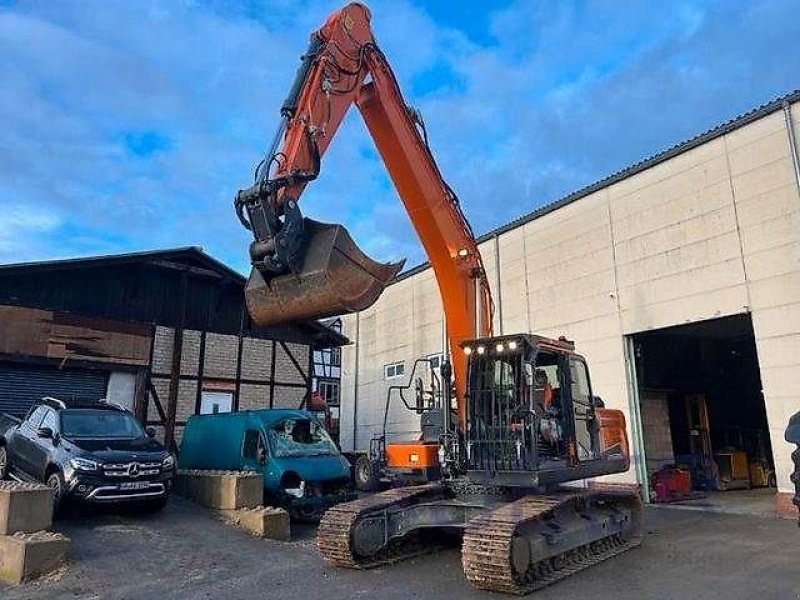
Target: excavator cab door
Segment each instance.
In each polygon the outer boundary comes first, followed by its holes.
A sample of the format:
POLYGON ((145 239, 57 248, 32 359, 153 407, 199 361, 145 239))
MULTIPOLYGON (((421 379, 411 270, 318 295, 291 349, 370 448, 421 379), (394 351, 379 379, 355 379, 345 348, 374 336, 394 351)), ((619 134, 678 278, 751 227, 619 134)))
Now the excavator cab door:
POLYGON ((251 317, 260 327, 346 314, 365 309, 374 303, 391 280, 402 268, 404 261, 393 263, 378 263, 361 251, 343 226, 323 223, 303 218, 303 229, 305 251, 301 267, 298 271, 271 277, 253 267, 245 291, 246 302, 251 317))

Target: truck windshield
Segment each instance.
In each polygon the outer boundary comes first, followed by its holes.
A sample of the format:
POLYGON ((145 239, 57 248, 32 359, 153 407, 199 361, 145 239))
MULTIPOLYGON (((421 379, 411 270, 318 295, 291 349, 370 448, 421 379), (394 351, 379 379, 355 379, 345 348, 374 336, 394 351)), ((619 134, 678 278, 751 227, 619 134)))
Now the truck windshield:
POLYGON ((76 438, 137 438, 144 437, 145 433, 139 423, 130 415, 126 413, 113 411, 86 409, 88 410, 69 410, 61 412, 61 422, 62 436, 76 438))
POLYGON ((318 423, 310 419, 285 419, 272 426, 268 431, 269 440, 273 455, 279 457, 311 456, 336 453, 336 447, 324 428, 318 423))

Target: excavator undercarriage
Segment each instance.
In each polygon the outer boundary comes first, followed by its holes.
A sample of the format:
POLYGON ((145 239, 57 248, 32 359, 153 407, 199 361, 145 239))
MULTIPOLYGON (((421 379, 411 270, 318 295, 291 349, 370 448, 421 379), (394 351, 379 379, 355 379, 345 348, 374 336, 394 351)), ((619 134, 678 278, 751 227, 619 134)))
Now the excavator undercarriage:
POLYGON ((340 567, 366 569, 388 564, 437 550, 441 547, 441 535, 432 535, 432 530, 462 532, 462 566, 469 582, 480 589, 515 594, 527 594, 638 545, 641 538, 641 501, 637 493, 629 488, 608 486, 587 491, 577 488, 559 488, 543 495, 530 490, 476 486, 463 479, 444 483, 393 489, 331 508, 323 517, 317 535, 317 547, 324 558, 340 567))

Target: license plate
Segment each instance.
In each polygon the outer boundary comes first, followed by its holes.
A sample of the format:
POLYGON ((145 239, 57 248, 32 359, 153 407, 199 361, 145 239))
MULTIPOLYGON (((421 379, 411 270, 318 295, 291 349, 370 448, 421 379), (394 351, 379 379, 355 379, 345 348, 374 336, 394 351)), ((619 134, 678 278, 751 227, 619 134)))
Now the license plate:
POLYGON ((147 482, 125 482, 120 484, 120 490, 135 490, 146 489, 151 485, 147 482))

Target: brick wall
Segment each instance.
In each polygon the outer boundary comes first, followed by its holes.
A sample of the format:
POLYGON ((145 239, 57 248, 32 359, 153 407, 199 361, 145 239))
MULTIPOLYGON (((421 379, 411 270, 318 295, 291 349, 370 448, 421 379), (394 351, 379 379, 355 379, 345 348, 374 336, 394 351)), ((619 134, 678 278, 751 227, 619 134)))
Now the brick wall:
POLYGON ((260 379, 267 380, 270 376, 270 369, 272 354, 273 341, 253 338, 245 338, 243 341, 241 371, 242 369, 242 378, 256 380, 260 379))
POLYGON ((204 376, 211 378, 235 378, 236 372, 238 341, 237 336, 212 333, 208 333, 206 337, 205 359, 204 366, 204 376))
POLYGON ((286 350, 279 343, 276 347, 276 367, 275 378, 277 382, 288 383, 304 383, 304 375, 308 373, 308 347, 300 344, 288 343, 284 345, 303 369, 303 373, 301 374, 290 358, 286 350))

